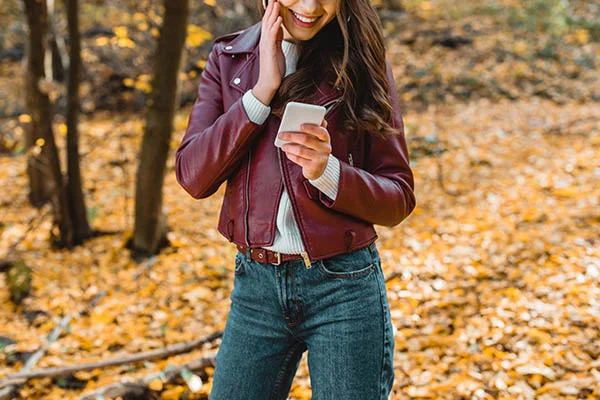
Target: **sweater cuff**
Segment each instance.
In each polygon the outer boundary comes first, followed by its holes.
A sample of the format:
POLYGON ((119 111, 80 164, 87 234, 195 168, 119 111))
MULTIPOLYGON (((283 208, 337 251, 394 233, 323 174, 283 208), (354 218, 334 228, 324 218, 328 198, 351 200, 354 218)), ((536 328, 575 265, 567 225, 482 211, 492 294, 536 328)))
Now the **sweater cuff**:
POLYGON ((271 107, 265 105, 253 95, 251 88, 243 95, 242 100, 244 108, 250 120, 255 123, 261 125, 265 122, 271 111, 271 107))
POLYGON ((330 153, 325 170, 321 176, 313 180, 309 180, 310 183, 326 195, 333 200, 335 200, 337 196, 339 180, 340 178, 340 163, 338 159, 330 153))

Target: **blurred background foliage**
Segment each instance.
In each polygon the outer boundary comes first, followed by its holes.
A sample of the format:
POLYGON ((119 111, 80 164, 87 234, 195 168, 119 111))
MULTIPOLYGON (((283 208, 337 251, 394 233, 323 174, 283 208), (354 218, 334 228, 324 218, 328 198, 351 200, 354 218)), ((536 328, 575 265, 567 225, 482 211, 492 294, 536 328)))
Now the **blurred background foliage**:
MULTIPOLYGON (((600 5, 597 1, 567 0, 376 0, 405 118, 405 127, 417 189, 418 208, 399 228, 377 227, 384 269, 390 272, 389 295, 396 336, 397 398, 432 398, 515 399, 598 398, 600 348, 598 296, 599 259, 599 116, 600 5)), ((0 155, 0 223, 0 254, 16 250, 26 261, 20 271, 33 271, 14 297, 24 298, 22 310, 0 289, 0 324, 14 347, 0 355, 0 375, 15 372, 66 311, 79 313, 69 326, 69 333, 51 347, 40 368, 79 362, 83 356, 104 358, 120 350, 134 353, 207 335, 224 326, 232 280, 233 248, 215 229, 223 192, 199 202, 184 194, 175 180, 173 154, 181 138, 214 37, 241 29, 259 21, 255 0, 192 1, 180 80, 181 86, 164 187, 152 187, 151 192, 165 191, 164 209, 174 228, 168 235, 170 246, 145 264, 134 262, 124 244, 131 235, 134 181, 152 86, 153 59, 164 12, 161 1, 99 0, 82 2, 81 152, 89 220, 96 229, 110 232, 68 252, 48 248, 49 219, 26 202, 26 151, 22 139, 32 119, 25 107, 24 60, 27 29, 21 0, 0 1, 0 155)), ((148 364, 93 371, 57 381, 35 380, 21 389, 22 398, 78 399, 81 386, 98 387, 120 380, 123 374, 145 376, 156 365, 148 364)), ((65 148, 66 71, 54 68, 55 80, 42 83, 51 100, 58 148, 65 148)), ((67 45, 64 3, 58 1, 53 23, 59 50, 67 45)), ((180 383, 160 392, 163 399, 206 398, 210 385, 194 395, 180 383)), ((308 371, 304 360, 292 391, 293 399, 310 400, 308 371)), ((177 358, 156 363, 157 369, 185 361, 177 358)), ((207 383, 212 372, 208 368, 202 376, 207 383)))
MULTIPOLYGON (((435 0, 404 0, 401 10, 392 9, 381 0, 374 2, 379 9, 386 35, 388 53, 393 61, 399 91, 408 107, 418 107, 437 102, 464 101, 473 98, 519 98, 525 96, 538 96, 558 102, 600 100, 598 77, 600 26, 600 6, 597 2, 578 0, 533 0, 524 2, 512 0, 463 1, 435 0)), ((143 109, 150 89, 151 61, 163 13, 160 2, 97 0, 83 2, 81 20, 83 43, 82 112, 90 113, 97 109, 136 111, 143 109)), ((193 102, 198 80, 214 37, 241 29, 259 20, 254 1, 192 1, 189 34, 185 49, 180 106, 193 102)), ((4 0, 0 5, 0 26, 7 28, 0 32, 0 119, 24 113, 19 81, 21 70, 19 62, 23 58, 26 28, 20 1, 4 0)), ((59 36, 66 37, 66 23, 58 1, 55 28, 59 36)), ((64 92, 59 85, 56 106, 64 107, 64 92)))

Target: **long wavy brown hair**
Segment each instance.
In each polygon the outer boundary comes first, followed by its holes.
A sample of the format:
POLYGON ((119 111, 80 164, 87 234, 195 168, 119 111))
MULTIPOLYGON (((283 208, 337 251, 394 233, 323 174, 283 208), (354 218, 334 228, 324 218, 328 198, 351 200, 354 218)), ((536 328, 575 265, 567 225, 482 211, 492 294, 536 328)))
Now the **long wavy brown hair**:
MULTIPOLYGON (((314 99, 319 82, 314 79, 325 79, 340 90, 344 100, 336 107, 343 107, 343 124, 345 133, 372 134, 383 137, 389 134, 397 134, 398 130, 388 124, 392 112, 391 99, 388 90, 397 90, 389 87, 386 71, 385 49, 381 23, 376 11, 370 0, 337 0, 337 16, 311 39, 301 43, 296 72, 284 78, 271 104, 272 112, 281 116, 285 105, 288 101, 310 102, 314 99)), ((258 0, 259 14, 264 15, 261 0, 258 0)))

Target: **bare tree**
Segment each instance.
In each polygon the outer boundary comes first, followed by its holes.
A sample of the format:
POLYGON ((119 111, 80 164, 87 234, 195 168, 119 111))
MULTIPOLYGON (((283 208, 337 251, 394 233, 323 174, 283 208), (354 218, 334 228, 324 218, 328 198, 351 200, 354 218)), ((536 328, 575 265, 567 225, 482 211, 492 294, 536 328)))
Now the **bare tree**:
POLYGON ((28 48, 29 52, 26 77, 27 91, 27 105, 32 119, 30 128, 26 136, 26 144, 31 151, 29 152, 27 173, 30 179, 30 200, 33 205, 40 206, 50 198, 54 212, 54 225, 58 227, 58 235, 53 228, 51 234, 59 246, 71 246, 73 242, 73 232, 71 220, 68 212, 66 192, 64 188, 58 153, 55 143, 50 108, 50 104, 44 71, 44 58, 45 40, 48 29, 48 15, 45 1, 23 0, 29 28, 28 48))
POLYGON ((402 3, 404 2, 401 0, 383 0, 382 3, 387 9, 392 10, 402 10, 403 8, 402 3))
POLYGON ((78 117, 80 104, 79 91, 81 64, 81 44, 79 28, 79 7, 78 0, 65 0, 66 6, 70 47, 69 54, 69 63, 67 97, 67 113, 66 117, 67 127, 67 185, 66 190, 68 202, 68 207, 73 226, 74 244, 81 244, 85 238, 90 236, 90 229, 82 187, 82 182, 80 166, 79 147, 78 117))
POLYGON ((64 81, 64 75, 67 55, 66 54, 64 38, 60 35, 58 33, 56 14, 55 0, 45 0, 48 14, 48 32, 46 45, 45 62, 45 75, 48 80, 64 81))
POLYGON ((30 126, 25 135, 25 147, 29 149, 27 161, 27 174, 30 182, 29 201, 34 207, 40 207, 50 199, 50 184, 44 177, 45 166, 43 162, 47 157, 48 147, 39 145, 38 139, 49 135, 52 136, 50 121, 49 100, 47 95, 40 90, 39 83, 44 81, 45 77, 44 59, 46 38, 48 29, 47 22, 47 15, 45 4, 29 1, 24 1, 29 27, 29 32, 26 50, 24 83, 26 87, 25 96, 25 103, 32 118, 30 126), (51 132, 41 132, 49 128, 51 132))
POLYGON ((154 60, 154 74, 145 130, 136 180, 135 221, 133 237, 129 247, 143 254, 154 254, 166 240, 167 226, 165 217, 162 213, 162 190, 164 181, 166 162, 170 146, 177 93, 178 78, 186 36, 189 11, 189 0, 164 0, 165 15, 154 60))

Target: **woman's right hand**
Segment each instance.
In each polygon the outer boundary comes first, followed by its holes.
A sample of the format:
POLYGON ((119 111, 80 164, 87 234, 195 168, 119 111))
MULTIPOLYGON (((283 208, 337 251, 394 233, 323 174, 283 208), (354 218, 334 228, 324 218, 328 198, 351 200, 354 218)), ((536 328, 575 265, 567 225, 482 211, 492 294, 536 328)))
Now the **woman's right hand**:
POLYGON ((262 20, 261 29, 261 36, 259 44, 260 62, 260 68, 259 77, 256 85, 252 90, 253 94, 264 104, 268 105, 275 95, 285 74, 286 70, 285 57, 282 50, 283 31, 282 24, 282 17, 279 16, 280 6, 279 1, 269 1, 262 20))

